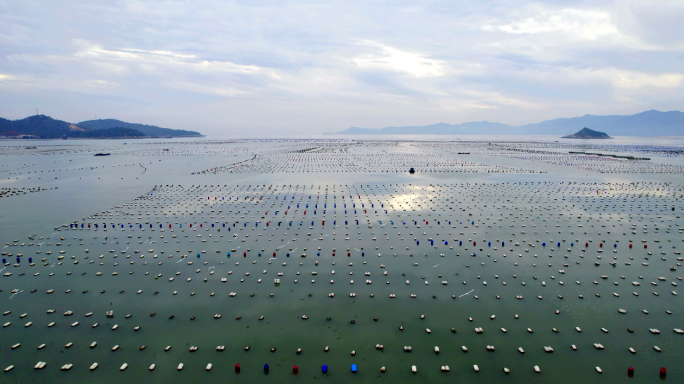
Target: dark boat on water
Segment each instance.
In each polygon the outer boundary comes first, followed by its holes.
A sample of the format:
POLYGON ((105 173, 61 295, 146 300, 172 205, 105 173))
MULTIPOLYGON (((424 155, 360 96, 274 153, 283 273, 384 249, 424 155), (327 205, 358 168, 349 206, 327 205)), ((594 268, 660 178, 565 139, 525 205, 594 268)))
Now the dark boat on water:
POLYGON ((415 172, 415 170, 412 166, 409 170, 410 175, 411 174, 414 174, 415 172))
POLYGON ((108 156, 111 154, 109 153, 97 153, 93 156, 108 156))

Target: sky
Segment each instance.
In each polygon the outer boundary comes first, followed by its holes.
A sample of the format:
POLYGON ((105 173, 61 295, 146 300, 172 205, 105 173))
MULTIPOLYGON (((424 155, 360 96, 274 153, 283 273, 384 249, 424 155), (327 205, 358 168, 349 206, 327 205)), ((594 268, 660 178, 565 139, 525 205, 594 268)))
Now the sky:
POLYGON ((319 134, 355 126, 369 128, 488 120, 514 125, 588 114, 632 114, 651 109, 664 111, 682 109, 684 99, 684 0, 563 1, 475 0, 372 1, 203 0, 183 1, 130 0, 80 1, 0 0, 0 117, 18 119, 39 112, 71 123, 103 117, 180 129, 193 129, 209 135, 280 134, 319 134))

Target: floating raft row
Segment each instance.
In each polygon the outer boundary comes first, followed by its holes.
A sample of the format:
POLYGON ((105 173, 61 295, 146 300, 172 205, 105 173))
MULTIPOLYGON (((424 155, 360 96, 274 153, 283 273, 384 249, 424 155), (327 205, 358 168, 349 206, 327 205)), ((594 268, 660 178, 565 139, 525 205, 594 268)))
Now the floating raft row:
MULTIPOLYGON (((657 233, 676 231, 676 227, 647 223, 647 227, 638 228, 625 223, 624 233, 609 233, 622 230, 611 228, 609 221, 591 222, 597 226, 589 234, 585 232, 589 227, 584 219, 595 219, 588 210, 593 205, 565 217, 545 214, 544 219, 556 219, 569 229, 563 234, 544 233, 541 225, 548 225, 551 231, 555 230, 553 221, 536 221, 539 227, 530 220, 523 224, 519 221, 512 222, 504 214, 488 216, 489 222, 483 218, 467 216, 462 212, 459 219, 434 216, 413 217, 409 220, 404 216, 393 217, 388 213, 383 216, 384 208, 393 208, 393 213, 413 212, 413 208, 418 208, 418 204, 441 209, 442 213, 460 207, 465 210, 466 205, 447 203, 445 185, 431 188, 445 188, 443 196, 425 193, 419 200, 401 201, 408 209, 397 208, 399 202, 395 201, 391 203, 386 194, 377 198, 368 193, 363 195, 349 194, 346 203, 341 203, 341 192, 336 198, 314 193, 311 202, 307 202, 307 194, 294 193, 304 209, 305 202, 312 205, 309 209, 329 210, 325 220, 320 212, 315 220, 310 214, 305 221, 301 210, 293 221, 293 208, 288 208, 289 214, 270 207, 260 207, 254 220, 248 215, 238 220, 235 214, 232 220, 187 220, 153 221, 131 224, 123 228, 117 223, 112 229, 112 223, 101 217, 84 220, 76 220, 77 226, 61 226, 52 241, 61 245, 45 245, 35 252, 44 252, 37 263, 26 262, 26 257, 11 249, 28 249, 35 246, 22 245, 17 241, 4 250, 5 265, 7 269, 5 282, 16 281, 23 271, 42 271, 33 274, 28 281, 36 281, 37 286, 50 283, 35 294, 47 293, 51 297, 60 298, 64 295, 71 299, 75 293, 86 295, 118 295, 126 300, 145 300, 147 305, 154 306, 155 298, 159 298, 190 297, 204 297, 208 300, 219 298, 238 298, 229 300, 249 300, 256 296, 255 300, 291 300, 293 296, 284 290, 276 291, 280 287, 289 289, 297 284, 302 285, 301 275, 311 275, 313 279, 307 286, 316 286, 318 276, 331 275, 332 279, 322 278, 317 283, 336 284, 355 285, 356 289, 334 289, 337 293, 312 289, 311 297, 327 297, 339 300, 379 300, 391 298, 402 305, 401 300, 438 300, 449 299, 450 303, 479 300, 490 308, 482 318, 477 318, 475 334, 483 334, 487 324, 500 324, 487 330, 498 328, 502 333, 495 332, 500 337, 518 337, 526 331, 537 335, 549 332, 561 333, 572 329, 585 335, 598 335, 609 332, 611 336, 624 330, 616 329, 609 318, 604 327, 598 327, 592 323, 579 324, 583 328, 566 326, 529 328, 524 324, 513 323, 509 315, 491 314, 497 300, 507 300, 532 309, 525 299, 536 297, 546 303, 556 303, 561 300, 613 300, 608 304, 600 305, 617 318, 630 319, 636 316, 649 316, 666 308, 648 303, 644 305, 647 309, 626 311, 620 308, 618 302, 630 294, 617 290, 628 287, 643 294, 645 289, 653 290, 663 286, 676 287, 682 280, 674 272, 680 263, 679 250, 659 247, 668 244, 652 237, 657 233), (94 279, 110 279, 107 290, 94 289, 90 292, 79 287, 78 276, 85 274, 91 275, 96 271, 94 279), (273 229, 301 228, 299 233, 280 241, 274 237, 275 245, 271 246, 266 239, 273 229), (514 225, 511 235, 490 236, 481 232, 493 228, 512 228, 505 225, 514 225), (269 279, 258 278, 263 274, 276 276, 272 292, 258 293, 256 289, 270 283, 269 279), (624 241, 637 231, 649 233, 644 236, 643 248, 632 249, 632 245, 641 242, 636 240, 624 241), (87 231, 98 242, 103 239, 103 247, 79 244, 87 231), (183 245, 169 247, 164 245, 161 251, 158 245, 135 244, 145 242, 183 241, 183 245), (378 279, 382 287, 407 286, 413 291, 389 290, 376 295, 378 279), (532 273, 530 278, 527 273, 518 272, 524 279, 514 272, 516 267, 530 271, 542 267, 549 272, 532 273), (326 243, 335 231, 352 233, 338 236, 336 242, 331 245, 326 243), (501 265, 511 269, 510 273, 488 272, 501 265), (440 260, 455 264, 431 270, 440 260), (471 286, 461 290, 461 284, 447 284, 452 278, 471 286), (342 216, 343 204, 348 204, 349 217, 342 216), (334 208, 333 203, 338 205, 339 213, 335 216, 330 215, 334 208), (360 282, 352 276, 362 274, 366 278, 360 282), (164 284, 164 288, 150 288, 150 284, 164 284), (354 232, 359 232, 361 242, 355 242, 354 232), (675 261, 661 264, 658 257, 675 261), (590 268, 591 272, 578 273, 580 268, 590 268), (352 243, 363 244, 364 247, 355 248, 352 243), (115 232, 118 245, 112 245, 115 232), (533 293, 525 293, 524 289, 534 289, 533 293), (351 215, 353 208, 357 208, 358 214, 351 215), (55 284, 52 279, 66 279, 55 284), (348 272, 351 280, 342 279, 348 272), (103 222, 107 224, 108 233, 104 231, 103 222), (209 246, 213 242, 220 242, 213 248, 209 246), (63 283, 68 283, 65 287, 55 290, 63 283), (124 243, 131 243, 131 248, 124 247, 124 243), (218 247, 231 250, 229 252, 221 251, 218 247), (219 285, 228 289, 216 289, 219 285), (289 215, 287 219, 281 220, 284 215, 289 215), (331 262, 332 268, 324 267, 331 262), (292 257, 297 257, 296 262, 292 262, 292 257), (412 268, 419 272, 408 272, 412 268), (409 280, 403 273, 411 275, 409 280), (339 263, 340 256, 345 262, 339 263), (651 262, 641 261, 642 257, 651 262), (66 234, 78 236, 61 236, 66 234), (118 270, 113 272, 109 268, 118 270)), ((106 311, 103 318, 104 307, 85 313, 87 331, 78 325, 84 315, 65 308, 58 311, 67 317, 75 316, 79 321, 58 320, 49 322, 29 311, 25 312, 11 307, 14 312, 4 324, 5 328, 24 324, 27 333, 38 328, 40 333, 51 332, 71 324, 70 332, 99 332, 106 331, 113 335, 133 331, 143 335, 147 332, 154 332, 154 324, 164 321, 179 321, 179 314, 157 309, 159 316, 150 316, 150 320, 144 320, 153 327, 135 324, 140 313, 123 315, 119 309, 106 311), (97 328, 102 322, 108 326, 97 328)), ((636 192, 639 188, 620 184, 606 184, 598 187, 585 185, 575 196, 568 194, 565 204, 586 202, 589 197, 587 190, 597 188, 622 188, 636 192)), ((212 316, 215 324, 221 324, 234 318, 242 323, 253 324, 258 320, 264 320, 265 316, 231 313, 226 316, 217 313, 212 316)), ((419 327, 425 330, 424 337, 434 337, 456 332, 456 328, 446 324, 433 325, 419 327)), ((226 196, 213 196, 216 203, 204 204, 203 211, 208 217, 212 208, 217 217, 222 209, 236 208, 238 204, 220 206, 226 196)), ((142 215, 153 199, 149 198, 122 208, 118 212, 140 210, 129 216, 142 215)), ((154 190, 155 199, 169 198, 188 191, 175 190, 160 187, 154 190)), ((302 319, 313 323, 323 320, 319 311, 309 309, 307 315, 297 315, 302 319)), ((479 343, 471 348, 487 350, 493 353, 501 353, 502 347, 496 348, 491 344, 479 343)), ((453 186, 448 193, 449 198, 454 198, 456 190, 476 193, 475 187, 453 186)), ((553 183, 549 186, 529 190, 544 194, 554 188, 566 188, 563 183, 553 183)), ((497 204, 500 209, 505 205, 509 208, 522 200, 494 203, 495 199, 487 204, 497 204)), ((25 292, 12 292, 15 297, 13 303, 30 295, 29 289, 25 292)), ((261 199, 253 200, 260 195, 245 193, 247 200, 256 206, 261 199)), ((115 344, 112 350, 120 354, 123 349, 119 344, 107 343, 108 347, 115 344)), ((650 337, 656 337, 661 332, 656 328, 649 328, 650 337)), ((20 339, 9 345, 14 349, 24 349, 18 341, 26 341, 20 339)), ((548 309, 548 316, 560 315, 560 310, 548 309)), ((553 353, 552 346, 541 346, 546 353, 553 353)), ((652 353, 661 351, 660 346, 654 346, 653 351, 640 353, 652 353)), ((81 369, 89 365, 77 362, 76 369, 81 369)), ((604 349, 603 344, 593 343, 595 349, 604 349)), ((435 346, 431 351, 440 355, 440 347, 435 346)), ((197 190, 197 195, 208 194, 208 190, 197 190)), ((596 198, 595 208, 605 206, 596 198)), ((72 371, 71 363, 60 366, 72 371)), ((109 341, 118 336, 100 336, 109 341)), ((198 351, 196 346, 189 346, 189 352, 198 351)), ((654 300, 658 300, 659 292, 652 292, 654 300)), ((375 349, 384 350, 384 345, 378 343, 375 349)), ((444 301, 434 301, 435 305, 444 306, 444 301)), ((362 321, 352 320, 351 324, 362 325, 362 321)), ((270 201, 275 195, 261 195, 270 201)), ((497 184, 498 191, 505 191, 505 187, 497 184)), ((369 316, 368 321, 378 321, 377 317, 369 316)), ((405 345, 404 351, 411 352, 413 348, 405 345)), ((684 333, 680 328, 674 328, 676 334, 684 333)), ((185 365, 179 364, 175 368, 182 371, 185 365)), ((75 344, 69 342, 63 347, 70 348, 75 344)), ((217 351, 224 351, 226 346, 218 346, 217 351)), ((95 348, 98 344, 93 341, 89 348, 95 348)), ((647 329, 634 329, 638 332, 645 333, 647 329)), ((610 349, 611 343, 601 339, 610 349)), ((50 363, 56 367, 64 362, 50 363)), ((273 318, 268 313, 266 323, 273 318)), ((302 354, 302 349, 296 349, 296 354, 302 354)), ((516 185, 517 190, 528 188, 516 185)), ((468 348, 463 345, 462 350, 467 353, 468 348)), ((49 308, 48 315, 56 312, 49 308)), ((119 367, 124 371, 128 364, 119 367)), ((579 346, 589 346, 590 341, 579 346)), ((573 344, 571 348, 577 351, 577 346, 573 344)), ((202 368, 210 370, 211 364, 202 368)), ((45 348, 45 344, 40 344, 39 349, 45 348)), ((517 352, 526 353, 521 347, 517 352)), ((76 339, 76 347, 82 344, 76 339)), ((196 316, 188 315, 192 321, 196 316)), ((416 365, 414 373, 419 373, 416 365)), ((677 291, 671 291, 673 297, 677 291)), ((627 300, 639 300, 633 297, 627 300)), ((395 346, 390 350, 399 350, 395 346)), ((472 326, 468 332, 472 334, 472 326)), ((633 193, 620 192, 629 195, 633 193)), ((381 317, 380 321, 387 321, 381 317)))

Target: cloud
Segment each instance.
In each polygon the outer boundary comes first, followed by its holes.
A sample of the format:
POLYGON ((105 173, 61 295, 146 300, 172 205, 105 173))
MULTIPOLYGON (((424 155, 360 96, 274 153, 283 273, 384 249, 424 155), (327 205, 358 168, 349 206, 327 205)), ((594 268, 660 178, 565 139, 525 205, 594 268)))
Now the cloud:
POLYGON ((418 78, 445 76, 444 69, 444 62, 428 58, 424 55, 416 53, 401 50, 373 41, 365 40, 358 43, 358 45, 373 48, 377 48, 370 52, 350 59, 351 62, 356 64, 362 68, 370 68, 396 72, 406 73, 418 78))
POLYGON ((566 8, 557 10, 546 10, 535 7, 531 7, 531 14, 520 19, 503 25, 484 25, 482 28, 489 31, 496 30, 513 34, 535 34, 562 33, 570 37, 581 40, 594 40, 603 36, 614 35, 618 35, 619 31, 612 22, 612 17, 610 13, 606 11, 590 10, 566 8))
POLYGON ((74 44, 87 47, 85 49, 74 53, 75 57, 94 60, 101 60, 116 65, 116 62, 123 64, 127 63, 139 65, 145 68, 153 68, 157 65, 174 66, 188 70, 210 72, 221 72, 252 73, 260 71, 260 68, 254 65, 242 65, 226 61, 207 60, 201 59, 193 54, 186 54, 168 51, 158 50, 148 50, 124 48, 120 49, 105 49, 98 45, 92 44, 86 41, 78 41, 74 44))
POLYGON ((684 30, 679 25, 684 13, 682 1, 602 0, 587 2, 511 0, 401 2, 347 1, 343 2, 199 0, 195 2, 171 0, 76 0, 67 4, 42 0, 25 0, 20 3, 0 1, 0 117, 19 118, 38 103, 44 111, 54 104, 57 118, 78 122, 90 113, 180 128, 188 121, 210 134, 244 129, 286 129, 303 133, 354 126, 375 127, 483 120, 520 124, 567 115, 633 113, 651 109, 679 109, 684 102, 684 30))

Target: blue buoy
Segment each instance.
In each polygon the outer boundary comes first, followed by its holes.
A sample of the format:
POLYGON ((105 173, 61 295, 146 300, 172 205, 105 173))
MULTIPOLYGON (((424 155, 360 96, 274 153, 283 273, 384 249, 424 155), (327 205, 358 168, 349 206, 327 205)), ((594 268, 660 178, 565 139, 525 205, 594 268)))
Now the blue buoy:
POLYGON ((264 372, 268 373, 270 368, 269 369, 269 365, 268 364, 264 364, 264 368, 263 366, 264 372))
POLYGON ((200 253, 197 253, 197 258, 200 258, 200 253))
POLYGON ((351 371, 354 373, 356 373, 358 369, 357 370, 357 366, 356 364, 352 364, 351 367, 351 371))
POLYGON ((230 252, 227 252, 227 258, 230 258, 231 255, 230 252))
POLYGON ((322 373, 327 373, 328 371, 328 367, 327 365, 323 365, 321 369, 322 369, 322 373))

